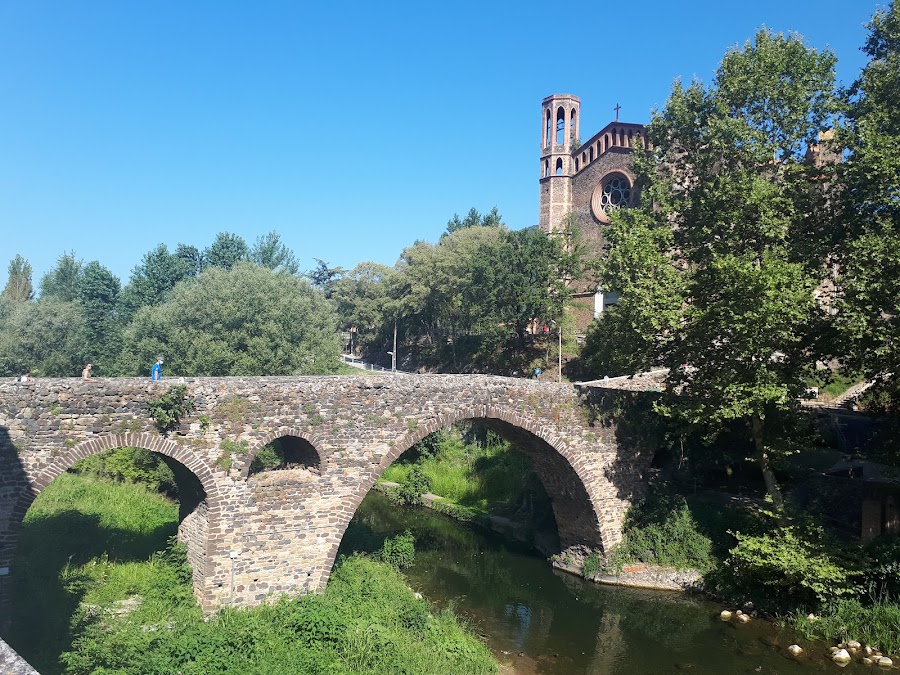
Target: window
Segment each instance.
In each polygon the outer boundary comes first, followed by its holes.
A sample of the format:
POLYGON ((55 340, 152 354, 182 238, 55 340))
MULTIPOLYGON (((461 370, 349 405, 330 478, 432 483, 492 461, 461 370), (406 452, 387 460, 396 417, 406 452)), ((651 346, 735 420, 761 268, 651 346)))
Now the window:
POLYGON ((631 180, 621 172, 614 172, 604 176, 600 183, 595 187, 591 200, 591 209, 594 216, 601 222, 609 222, 609 214, 618 209, 631 207, 634 202, 634 192, 631 180))

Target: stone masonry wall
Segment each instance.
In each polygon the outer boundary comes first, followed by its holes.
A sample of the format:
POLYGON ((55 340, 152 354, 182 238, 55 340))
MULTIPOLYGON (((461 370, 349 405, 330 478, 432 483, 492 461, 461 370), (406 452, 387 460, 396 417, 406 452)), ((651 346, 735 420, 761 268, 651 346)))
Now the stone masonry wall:
POLYGON ((208 611, 227 604, 253 605, 281 593, 299 594, 324 588, 343 534, 357 507, 384 469, 420 438, 456 422, 475 418, 509 439, 530 456, 552 500, 563 546, 582 545, 603 548, 618 542, 626 507, 643 489, 642 473, 649 464, 653 448, 635 443, 608 415, 598 414, 596 398, 577 386, 490 376, 411 376, 390 374, 331 377, 191 378, 182 381, 197 408, 179 427, 163 435, 153 426, 147 403, 178 382, 120 378, 38 380, 30 383, 0 382, 0 573, 0 603, 15 579, 14 557, 19 525, 35 495, 78 460, 106 449, 128 445, 159 452, 184 473, 178 484, 187 486, 178 534, 188 547, 197 599, 208 611), (249 474, 249 466, 258 449, 280 436, 296 436, 313 446, 319 465, 249 474))

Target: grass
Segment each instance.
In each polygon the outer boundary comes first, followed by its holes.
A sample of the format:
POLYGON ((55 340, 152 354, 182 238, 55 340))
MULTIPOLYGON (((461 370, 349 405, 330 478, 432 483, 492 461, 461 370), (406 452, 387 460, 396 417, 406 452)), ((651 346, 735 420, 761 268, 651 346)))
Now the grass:
POLYGON ((860 376, 851 374, 833 373, 827 376, 826 375, 807 378, 806 382, 808 387, 819 387, 819 399, 827 401, 835 399, 842 394, 848 389, 863 380, 860 376))
POLYGON ((17 578, 10 644, 45 675, 111 673, 130 675, 174 673, 201 675, 212 673, 265 675, 362 673, 376 675, 443 673, 464 675, 497 673, 497 666, 486 647, 449 612, 434 614, 428 602, 416 599, 398 569, 362 556, 345 559, 335 570, 324 595, 313 595, 246 610, 225 610, 206 622, 194 600, 184 549, 170 542, 177 525, 177 505, 140 485, 112 482, 94 477, 63 474, 41 494, 27 514, 16 565, 17 578))
POLYGON ((529 475, 532 471, 531 463, 526 456, 516 451, 507 442, 485 443, 465 443, 459 435, 444 434, 431 451, 405 458, 391 465, 382 475, 383 480, 405 484, 414 464, 420 467, 429 480, 431 492, 459 505, 486 512, 492 502, 514 502, 520 497, 529 475))
POLYGON ((801 613, 794 620, 796 627, 808 637, 841 641, 856 640, 871 646, 876 646, 885 653, 900 654, 900 605, 886 601, 878 601, 870 606, 863 605, 858 599, 845 599, 837 602, 824 610, 815 620, 811 620, 801 613))

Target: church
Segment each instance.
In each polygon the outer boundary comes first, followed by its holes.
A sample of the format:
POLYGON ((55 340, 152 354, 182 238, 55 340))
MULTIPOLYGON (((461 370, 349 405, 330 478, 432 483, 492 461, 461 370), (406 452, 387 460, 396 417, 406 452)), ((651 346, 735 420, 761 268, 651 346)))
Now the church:
MULTIPOLYGON (((632 150, 638 142, 645 143, 645 129, 643 125, 615 120, 584 142, 580 142, 580 98, 569 94, 555 94, 542 99, 539 228, 549 234, 563 232, 568 221, 573 220, 581 232, 583 242, 591 249, 599 251, 604 243, 603 230, 613 210, 636 205, 638 196, 634 187, 635 179, 632 170, 632 150)), ((594 282, 587 281, 580 284, 574 292, 577 332, 584 335, 590 322, 617 299, 615 293, 603 293, 594 282)))

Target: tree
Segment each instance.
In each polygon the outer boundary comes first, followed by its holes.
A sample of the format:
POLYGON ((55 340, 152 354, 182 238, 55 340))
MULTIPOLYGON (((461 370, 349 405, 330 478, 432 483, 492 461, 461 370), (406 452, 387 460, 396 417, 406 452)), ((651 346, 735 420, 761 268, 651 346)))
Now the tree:
POLYGON ((305 273, 305 275, 313 285, 322 290, 326 297, 330 297, 333 289, 337 282, 346 271, 341 267, 330 267, 327 262, 318 258, 314 258, 317 263, 317 267, 305 273))
POLYGON ((30 369, 34 375, 49 377, 72 377, 80 373, 84 362, 84 321, 81 308, 78 302, 64 302, 51 297, 38 302, 0 303, 0 373, 8 377, 30 369))
POLYGON ((121 293, 120 304, 121 313, 124 321, 128 322, 141 307, 154 305, 164 302, 177 283, 185 279, 191 278, 199 274, 202 267, 201 255, 195 247, 179 244, 175 253, 171 253, 165 244, 160 244, 144 255, 140 264, 133 269, 129 283, 121 293))
POLYGON ((875 13, 869 25, 869 35, 864 49, 870 59, 849 92, 847 124, 839 138, 846 146, 849 155, 841 166, 844 226, 834 255, 839 269, 836 323, 841 337, 841 354, 849 367, 877 380, 876 389, 889 409, 900 411, 900 155, 897 151, 900 141, 900 8, 895 0, 888 7, 875 13))
POLYGON ((250 262, 240 262, 231 270, 215 267, 207 269, 199 277, 179 282, 165 304, 140 309, 126 330, 121 365, 123 372, 134 375, 146 374, 150 364, 161 354, 166 358, 167 374, 200 376, 324 374, 336 371, 340 352, 336 315, 328 302, 303 279, 273 272, 250 262))
POLYGON ((81 350, 88 355, 88 359, 98 368, 99 374, 112 374, 113 364, 118 351, 121 328, 117 311, 118 298, 121 286, 119 279, 97 261, 92 261, 83 267, 76 291, 76 297, 81 305, 85 319, 84 328, 85 347, 81 350))
POLYGON ((32 268, 29 262, 23 257, 17 254, 10 262, 8 268, 8 281, 0 297, 13 302, 19 302, 33 299, 32 268))
POLYGON ((249 260, 250 250, 244 239, 237 235, 226 232, 220 232, 212 243, 203 253, 206 266, 220 267, 230 271, 238 262, 249 260))
POLYGON ((259 265, 275 271, 294 275, 299 273, 299 264, 293 252, 283 243, 279 234, 275 230, 257 238, 252 249, 250 250, 249 259, 259 265))
POLYGON ((390 280, 397 272, 392 268, 378 263, 364 262, 357 265, 334 282, 331 297, 336 306, 341 323, 346 328, 355 327, 363 340, 371 336, 387 322, 385 311, 391 301, 390 290, 390 280))
POLYGON ((64 302, 69 302, 75 299, 77 286, 83 265, 83 261, 76 259, 74 250, 60 256, 57 260, 56 266, 43 276, 40 282, 41 299, 53 298, 64 302))
POLYGON ((472 283, 473 296, 487 298, 488 302, 477 303, 484 315, 483 322, 488 325, 504 324, 516 334, 520 348, 525 348, 525 337, 529 327, 534 322, 560 321, 565 303, 565 275, 561 273, 559 263, 564 255, 559 238, 551 238, 536 227, 514 231, 504 231, 499 245, 483 244, 478 255, 473 260, 476 269, 472 283))
POLYGON ((496 206, 491 211, 483 216, 473 206, 464 219, 460 219, 458 214, 454 213, 452 218, 448 221, 446 230, 442 237, 452 234, 458 230, 473 227, 505 227, 500 214, 496 206))
POLYGON ((804 388, 803 376, 814 358, 808 349, 811 327, 818 310, 812 292, 825 274, 823 250, 808 247, 807 234, 819 219, 827 216, 830 166, 807 162, 804 154, 836 114, 833 54, 808 49, 800 38, 759 31, 754 42, 726 53, 711 88, 695 82, 685 89, 677 82, 664 109, 654 117, 647 131, 651 150, 637 153, 636 165, 643 201, 636 213, 618 212, 609 231, 610 255, 600 268, 604 287, 622 289, 621 310, 611 313, 609 321, 623 331, 621 344, 635 351, 622 365, 645 365, 652 361, 669 367, 667 393, 659 411, 716 435, 737 420, 747 424, 766 485, 777 509, 782 507, 781 493, 772 470, 772 457, 780 452, 770 420, 793 407, 804 388))

